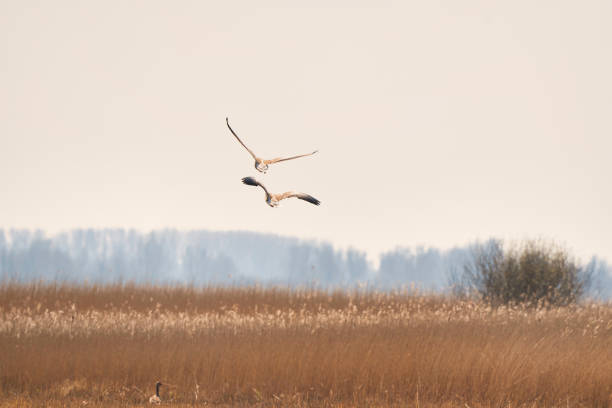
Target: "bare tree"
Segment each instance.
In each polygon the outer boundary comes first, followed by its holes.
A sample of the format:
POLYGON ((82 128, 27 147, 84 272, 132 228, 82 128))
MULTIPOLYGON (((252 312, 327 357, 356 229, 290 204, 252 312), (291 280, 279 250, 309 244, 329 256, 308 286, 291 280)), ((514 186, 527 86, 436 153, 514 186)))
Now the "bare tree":
POLYGON ((502 240, 491 240, 484 244, 473 247, 471 260, 465 264, 460 279, 455 282, 459 293, 475 293, 484 299, 494 304, 520 303, 562 305, 574 303, 584 295, 591 281, 592 269, 590 265, 582 266, 571 256, 567 250, 554 243, 537 240, 528 240, 505 249, 502 240))

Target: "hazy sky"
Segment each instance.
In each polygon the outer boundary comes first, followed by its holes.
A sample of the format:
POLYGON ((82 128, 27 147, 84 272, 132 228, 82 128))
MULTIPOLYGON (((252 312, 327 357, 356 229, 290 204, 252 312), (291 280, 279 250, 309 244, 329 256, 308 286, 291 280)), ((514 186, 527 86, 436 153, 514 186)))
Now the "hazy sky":
POLYGON ((418 2, 162 1, 14 1, 0 0, 0 227, 43 228, 53 233, 75 227, 163 228, 261 231, 330 241, 341 247, 350 245, 375 254, 395 247, 421 244, 444 248, 494 236, 504 238, 545 237, 564 243, 582 258, 595 254, 612 260, 612 1, 422 1, 418 2), (320 150, 315 156, 275 165, 267 175, 258 175, 247 152, 234 139, 225 126, 225 116, 245 142, 264 158, 320 150), (240 184, 241 177, 255 175, 273 191, 301 190, 322 200, 320 208, 296 199, 283 201, 278 209, 267 207, 262 190, 240 184))

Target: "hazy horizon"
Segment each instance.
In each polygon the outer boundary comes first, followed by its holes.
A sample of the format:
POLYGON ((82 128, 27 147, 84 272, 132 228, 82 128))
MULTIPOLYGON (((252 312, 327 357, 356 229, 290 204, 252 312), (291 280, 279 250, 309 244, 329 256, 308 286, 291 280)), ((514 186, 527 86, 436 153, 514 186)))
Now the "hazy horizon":
POLYGON ((133 228, 144 232, 161 229, 262 232, 332 243, 335 247, 365 250, 371 260, 396 247, 426 246, 445 249, 495 237, 506 239, 543 238, 558 241, 586 262, 593 254, 612 263, 611 139, 612 73, 612 3, 601 0, 584 2, 389 2, 318 2, 295 6, 279 1, 225 3, 141 1, 99 3, 11 1, 0 2, 0 108, 5 113, 0 121, 0 228, 39 228, 52 234, 77 228, 133 228), (262 190, 241 184, 243 176, 256 176, 274 192, 293 190, 306 192, 321 200, 320 208, 293 198, 274 210, 265 204, 262 190), (318 151, 314 156, 274 165, 266 176, 255 172, 252 159, 225 127, 225 117, 247 145, 264 158, 318 151))
MULTIPOLYGON (((147 233, 124 229, 74 230, 49 237, 41 231, 18 230, 6 231, 0 229, 0 285, 15 283, 24 284, 52 282, 63 284, 111 284, 215 286, 253 286, 294 288, 313 287, 321 289, 410 290, 431 293, 450 293, 457 284, 462 285, 462 274, 473 265, 475 251, 490 250, 500 243, 495 241, 475 242, 445 250, 432 247, 395 248, 382 253, 376 263, 368 261, 366 252, 353 248, 340 249, 327 242, 302 240, 294 237, 248 232, 234 232, 158 230, 147 233)), ((587 261, 575 263, 589 279, 584 296, 588 299, 608 300, 612 298, 612 267, 604 259, 593 257, 587 261)))

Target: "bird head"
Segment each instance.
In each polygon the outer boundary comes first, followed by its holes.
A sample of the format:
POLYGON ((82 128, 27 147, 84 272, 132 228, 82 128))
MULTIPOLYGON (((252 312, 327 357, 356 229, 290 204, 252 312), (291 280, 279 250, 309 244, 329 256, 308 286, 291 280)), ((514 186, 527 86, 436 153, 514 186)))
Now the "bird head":
POLYGON ((255 165, 256 170, 257 170, 265 174, 267 171, 269 167, 268 165, 262 162, 256 162, 255 165))

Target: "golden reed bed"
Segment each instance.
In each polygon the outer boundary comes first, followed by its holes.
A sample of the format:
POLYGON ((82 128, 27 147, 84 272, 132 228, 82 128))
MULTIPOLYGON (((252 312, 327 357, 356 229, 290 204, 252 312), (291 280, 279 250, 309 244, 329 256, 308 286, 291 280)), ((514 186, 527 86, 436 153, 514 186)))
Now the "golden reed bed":
POLYGON ((160 394, 164 405, 252 406, 305 407, 309 406, 520 407, 612 407, 612 305, 594 304, 552 309, 492 308, 482 303, 425 295, 271 290, 257 289, 206 289, 120 286, 90 287, 3 285, 0 289, 0 406, 134 406, 147 404, 157 379, 163 383, 160 394))

